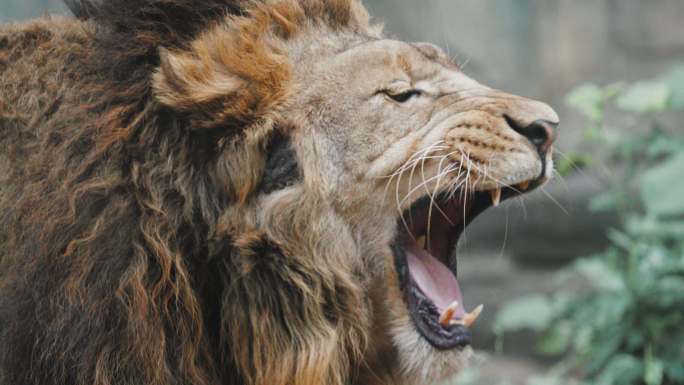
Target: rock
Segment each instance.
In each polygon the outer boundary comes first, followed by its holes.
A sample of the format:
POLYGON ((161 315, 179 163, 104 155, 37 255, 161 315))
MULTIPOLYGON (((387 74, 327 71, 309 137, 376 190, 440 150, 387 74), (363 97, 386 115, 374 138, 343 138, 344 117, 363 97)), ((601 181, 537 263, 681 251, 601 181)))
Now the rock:
POLYGON ((542 190, 534 192, 527 196, 503 202, 499 207, 490 209, 478 217, 466 230, 461 246, 469 250, 495 253, 503 250, 518 263, 547 266, 564 264, 579 256, 586 256, 603 249, 609 244, 605 234, 607 228, 619 226, 618 217, 612 213, 596 213, 588 210, 588 202, 595 196, 605 190, 596 177, 583 173, 576 173, 568 176, 564 181, 552 181, 542 190))

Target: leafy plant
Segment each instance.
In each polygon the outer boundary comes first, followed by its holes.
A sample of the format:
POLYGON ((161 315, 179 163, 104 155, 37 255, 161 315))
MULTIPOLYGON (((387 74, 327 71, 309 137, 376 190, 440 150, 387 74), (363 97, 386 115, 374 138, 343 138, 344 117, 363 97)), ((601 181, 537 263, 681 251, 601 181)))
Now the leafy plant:
POLYGON ((495 324, 499 330, 515 330, 525 327, 543 331, 537 348, 542 353, 554 355, 572 351, 555 369, 556 375, 572 367, 580 369, 587 382, 601 384, 684 384, 684 126, 670 131, 652 122, 656 115, 684 109, 684 66, 679 66, 657 79, 630 84, 618 83, 602 87, 591 84, 580 85, 567 96, 566 103, 590 119, 584 136, 594 150, 589 154, 575 154, 559 166, 561 170, 571 168, 573 159, 580 159, 584 165, 592 165, 606 182, 607 192, 596 197, 590 203, 590 211, 615 210, 621 219, 621 229, 608 229, 607 235, 612 244, 608 248, 587 258, 579 259, 561 275, 578 274, 590 285, 586 292, 574 295, 561 291, 551 298, 538 295, 513 302, 499 312, 495 324), (644 121, 651 121, 649 129, 645 130, 644 121))

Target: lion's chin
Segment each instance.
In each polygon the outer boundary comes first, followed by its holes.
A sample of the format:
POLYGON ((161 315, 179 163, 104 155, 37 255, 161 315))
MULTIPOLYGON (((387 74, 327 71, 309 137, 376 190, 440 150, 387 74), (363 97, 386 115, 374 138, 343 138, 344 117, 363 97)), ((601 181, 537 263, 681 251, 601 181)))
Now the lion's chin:
POLYGON ((376 314, 376 327, 370 337, 373 348, 365 358, 366 365, 361 368, 358 379, 354 384, 365 384, 424 385, 439 383, 454 377, 467 366, 473 354, 473 349, 469 346, 447 350, 437 349, 417 331, 412 317, 407 308, 403 303, 402 294, 398 287, 389 287, 382 297, 376 297, 380 301, 375 303, 378 309, 385 309, 376 314))
POLYGON ((459 372, 467 366, 473 354, 473 349, 468 345, 448 350, 438 349, 417 331, 413 318, 406 306, 396 306, 402 303, 401 293, 398 289, 385 298, 382 306, 389 310, 384 324, 387 328, 385 333, 378 333, 377 339, 387 335, 394 347, 391 354, 382 357, 382 363, 378 364, 385 370, 375 370, 376 374, 365 379, 365 383, 371 383, 379 377, 377 383, 423 385, 438 383, 456 376, 459 372))
POLYGON ((473 354, 472 348, 468 346, 450 350, 438 350, 421 335, 417 333, 412 319, 408 316, 402 319, 395 320, 392 330, 395 345, 402 347, 398 350, 396 359, 400 370, 398 383, 415 384, 431 384, 448 379, 454 376, 467 366, 473 354))

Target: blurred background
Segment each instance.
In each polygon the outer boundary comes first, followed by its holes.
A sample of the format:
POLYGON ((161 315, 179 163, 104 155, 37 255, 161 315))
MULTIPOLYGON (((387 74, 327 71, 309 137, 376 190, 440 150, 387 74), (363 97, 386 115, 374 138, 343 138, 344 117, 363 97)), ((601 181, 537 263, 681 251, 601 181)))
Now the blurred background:
MULTIPOLYGON (((427 41, 442 47, 468 75, 489 86, 549 103, 561 116, 561 131, 555 153, 558 175, 546 188, 520 200, 508 202, 480 216, 467 230, 459 254, 459 278, 468 310, 483 302, 486 310, 472 328, 477 356, 473 366, 449 384, 520 384, 531 385, 581 383, 614 384, 684 384, 684 112, 684 0, 363 0, 375 18, 385 22, 387 33, 405 41, 427 41)), ((68 10, 59 0, 1 0, 0 21, 17 21, 68 10)))

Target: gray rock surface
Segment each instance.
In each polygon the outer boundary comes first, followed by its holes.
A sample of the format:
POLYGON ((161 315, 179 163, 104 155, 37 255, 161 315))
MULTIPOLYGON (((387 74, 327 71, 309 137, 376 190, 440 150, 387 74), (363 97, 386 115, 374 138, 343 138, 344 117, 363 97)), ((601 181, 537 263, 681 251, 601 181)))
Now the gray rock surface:
POLYGON ((467 227, 461 246, 473 251, 486 252, 503 251, 521 264, 553 267, 564 264, 579 256, 586 256, 603 249, 608 243, 605 233, 607 228, 619 226, 617 215, 610 213, 596 213, 588 210, 588 204, 592 197, 605 190, 598 179, 586 173, 574 173, 561 180, 553 180, 541 190, 535 191, 525 196, 503 202, 499 207, 489 209, 475 219, 471 225, 467 227))
POLYGON ((6 22, 26 20, 38 17, 45 13, 60 14, 68 14, 68 8, 62 0, 2 0, 0 3, 0 22, 6 22))

